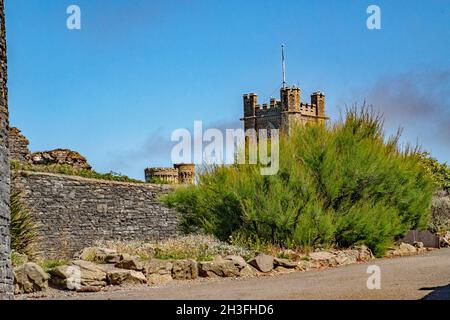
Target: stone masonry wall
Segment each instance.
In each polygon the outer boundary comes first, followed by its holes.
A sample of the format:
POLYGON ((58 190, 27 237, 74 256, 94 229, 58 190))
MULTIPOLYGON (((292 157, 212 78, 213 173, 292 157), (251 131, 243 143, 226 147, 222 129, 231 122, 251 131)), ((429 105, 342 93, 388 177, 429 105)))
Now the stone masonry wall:
POLYGON ((170 238, 176 235, 178 223, 177 216, 175 212, 165 207, 158 201, 157 196, 169 192, 172 187, 158 185, 123 183, 44 173, 26 172, 14 172, 13 189, 22 191, 22 201, 29 209, 36 223, 40 224, 39 231, 40 235, 39 248, 44 258, 54 259, 59 258, 71 258, 73 254, 85 247, 93 245, 96 240, 141 240, 170 238))
POLYGON ((28 147, 29 143, 28 139, 24 136, 18 128, 12 127, 9 131, 9 141, 10 159, 15 160, 22 162, 30 162, 31 158, 31 154, 28 147))
POLYGON ((6 37, 4 9, 4 1, 0 0, 0 80, 0 300, 7 299, 12 299, 13 295, 12 284, 13 281, 10 260, 10 250, 9 227, 10 212, 9 207, 9 189, 10 181, 8 139, 9 124, 8 120, 7 77, 6 37))

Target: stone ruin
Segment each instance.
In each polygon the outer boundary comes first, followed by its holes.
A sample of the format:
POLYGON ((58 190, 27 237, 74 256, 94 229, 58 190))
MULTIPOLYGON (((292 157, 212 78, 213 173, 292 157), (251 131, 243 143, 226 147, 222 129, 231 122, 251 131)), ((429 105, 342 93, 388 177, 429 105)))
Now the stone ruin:
POLYGON ((78 152, 67 149, 60 149, 31 153, 28 147, 29 143, 28 139, 24 136, 18 128, 12 127, 9 131, 10 158, 17 161, 34 165, 52 165, 50 164, 68 165, 78 170, 92 170, 92 168, 87 161, 87 159, 78 152))
POLYGON ((9 132, 9 138, 10 158, 21 162, 28 163, 31 161, 31 153, 28 147, 29 145, 29 141, 21 132, 18 128, 12 127, 9 132))
POLYGON ((195 175, 195 164, 175 164, 173 168, 149 168, 145 169, 145 179, 147 183, 158 182, 166 183, 171 184, 190 184, 194 183, 195 175))
POLYGON ((87 161, 87 159, 79 153, 71 150, 65 149, 55 149, 57 150, 38 152, 31 154, 31 160, 33 164, 38 165, 49 165, 53 164, 68 165, 73 167, 79 170, 92 170, 92 168, 87 161))

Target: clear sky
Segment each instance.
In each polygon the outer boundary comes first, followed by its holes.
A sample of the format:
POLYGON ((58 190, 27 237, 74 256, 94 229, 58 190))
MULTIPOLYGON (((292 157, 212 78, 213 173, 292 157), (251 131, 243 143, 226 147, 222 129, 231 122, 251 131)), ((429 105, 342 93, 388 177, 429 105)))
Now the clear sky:
POLYGON ((348 106, 366 101, 385 113, 388 133, 400 126, 404 127, 403 141, 419 142, 441 161, 450 161, 450 0, 333 1, 180 0, 6 0, 11 124, 19 127, 29 139, 31 151, 47 150, 60 147, 74 149, 84 154, 98 172, 115 171, 142 179, 144 167, 170 165, 170 133, 177 128, 192 128, 195 120, 202 120, 206 127, 221 127, 236 126, 242 113, 242 93, 257 92, 262 100, 278 95, 276 90, 281 82, 280 45, 286 44, 287 81, 302 87, 302 100, 308 100, 312 91, 320 90, 326 93, 327 111, 334 120, 348 106), (79 5, 82 13, 82 30, 66 29, 66 8, 72 4, 79 5), (371 3, 381 7, 381 30, 370 30, 366 28, 367 8, 371 3))

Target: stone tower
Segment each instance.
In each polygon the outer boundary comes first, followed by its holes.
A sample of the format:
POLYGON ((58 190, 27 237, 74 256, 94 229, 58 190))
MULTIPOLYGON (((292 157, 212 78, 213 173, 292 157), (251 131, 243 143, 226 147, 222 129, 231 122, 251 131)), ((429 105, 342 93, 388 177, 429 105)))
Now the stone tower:
POLYGON ((9 231, 10 213, 9 204, 10 182, 8 138, 9 126, 8 118, 7 71, 6 42, 5 17, 4 14, 4 0, 0 0, 0 66, 1 70, 0 79, 0 300, 9 299, 13 299, 13 279, 10 260, 10 242, 9 231))
POLYGON ((177 164, 173 166, 178 170, 178 178, 179 184, 190 184, 194 183, 195 175, 195 165, 193 164, 177 164))
POLYGON ((328 118, 325 112, 325 95, 319 91, 312 94, 310 103, 305 103, 301 101, 301 89, 295 86, 285 86, 280 89, 280 101, 271 97, 270 103, 258 104, 258 96, 253 93, 243 95, 244 117, 240 120, 244 121, 244 130, 253 129, 257 131, 261 129, 279 129, 285 133, 289 133, 289 129, 296 123, 304 124, 308 123, 312 123, 316 124, 325 123, 328 118))

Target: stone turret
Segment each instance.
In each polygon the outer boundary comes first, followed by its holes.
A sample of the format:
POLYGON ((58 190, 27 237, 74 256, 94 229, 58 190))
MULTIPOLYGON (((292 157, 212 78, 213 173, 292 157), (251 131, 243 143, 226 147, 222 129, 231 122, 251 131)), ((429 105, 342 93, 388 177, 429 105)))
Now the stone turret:
POLYGON ((195 164, 175 164, 173 168, 149 168, 145 169, 145 179, 147 183, 156 183, 179 184, 190 184, 194 183, 195 173, 195 164))
POLYGON ((195 165, 193 164, 177 164, 173 167, 178 170, 178 182, 181 184, 191 184, 194 182, 195 174, 195 165))

